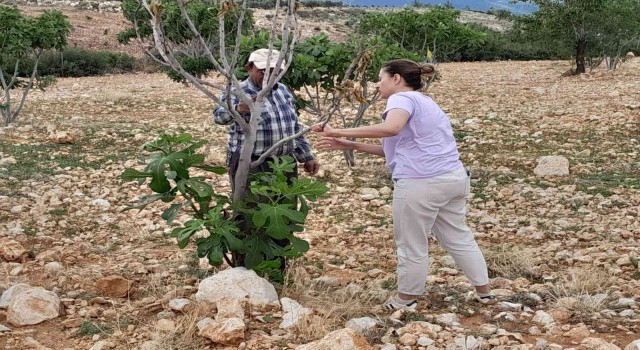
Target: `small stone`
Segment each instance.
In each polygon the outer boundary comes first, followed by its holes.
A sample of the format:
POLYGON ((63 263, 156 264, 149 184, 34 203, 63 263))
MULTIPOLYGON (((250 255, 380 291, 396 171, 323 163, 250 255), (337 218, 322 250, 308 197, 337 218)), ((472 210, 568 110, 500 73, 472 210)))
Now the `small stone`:
POLYGON ((615 307, 631 307, 635 305, 636 303, 635 299, 631 298, 621 298, 616 302, 615 307))
POLYGON ((62 271, 63 271, 63 266, 58 262, 50 262, 46 264, 45 264, 44 268, 46 272, 50 274, 50 275, 54 275, 62 271))
POLYGON ((196 327, 197 327, 199 331, 203 330, 208 324, 214 321, 212 318, 208 317, 197 322, 196 327))
POLYGON ((109 208, 110 207, 110 203, 108 200, 102 199, 93 199, 95 200, 91 201, 91 205, 105 208, 109 208))
POLYGON ((22 265, 20 265, 11 270, 9 274, 12 276, 17 276, 21 274, 23 272, 24 268, 22 265))
POLYGON ((14 261, 20 259, 26 252, 25 248, 18 242, 14 240, 0 244, 0 257, 8 261, 14 261))
POLYGON ((538 164, 534 170, 534 174, 538 176, 558 176, 569 175, 569 162, 566 157, 560 156, 544 156, 537 159, 538 164))
POLYGON ((426 337, 422 336, 420 337, 419 337, 417 341, 417 345, 424 347, 432 345, 435 343, 433 339, 426 337))
POLYGON ((4 158, 1 158, 0 161, 0 166, 17 164, 17 162, 15 158, 13 157, 8 157, 4 158))
POLYGON ((282 298, 281 300, 282 308, 285 313, 283 316, 283 320, 278 328, 287 329, 294 327, 298 325, 308 316, 312 314, 312 310, 308 308, 303 307, 296 301, 292 299, 288 298, 282 298))
POLYGON ((541 310, 537 310, 532 320, 535 324, 536 323, 544 325, 549 325, 555 322, 555 321, 552 316, 545 312, 541 310))
POLYGON ((182 312, 188 312, 191 308, 192 310, 192 304, 190 300, 182 298, 177 298, 179 299, 174 299, 170 300, 168 305, 171 310, 182 312))
POLYGON ((576 154, 577 156, 586 157, 590 156, 592 152, 590 149, 586 149, 581 151, 576 154))
POLYGON ((349 328, 361 333, 364 333, 373 329, 377 327, 379 324, 378 320, 370 317, 363 317, 361 318, 355 318, 350 320, 346 322, 345 327, 349 328))
POLYGON ((209 322, 199 333, 199 335, 207 338, 216 343, 224 345, 239 345, 245 338, 245 324, 243 320, 239 318, 227 318, 229 319, 216 320, 209 322))
POLYGON ((237 318, 244 319, 245 313, 243 305, 243 302, 239 299, 227 297, 220 297, 216 302, 217 310, 216 319, 237 318))
POLYGON ((399 342, 403 345, 407 346, 411 346, 416 345, 418 338, 418 336, 414 334, 408 333, 406 333, 399 338, 399 342))
POLYGON ((101 296, 110 297, 126 297, 128 294, 133 284, 133 282, 124 278, 125 277, 114 275, 99 279, 96 283, 96 287, 97 291, 101 296))
POLYGON ((176 326, 174 321, 167 319, 160 319, 156 324, 156 329, 162 332, 171 332, 176 330, 176 326))

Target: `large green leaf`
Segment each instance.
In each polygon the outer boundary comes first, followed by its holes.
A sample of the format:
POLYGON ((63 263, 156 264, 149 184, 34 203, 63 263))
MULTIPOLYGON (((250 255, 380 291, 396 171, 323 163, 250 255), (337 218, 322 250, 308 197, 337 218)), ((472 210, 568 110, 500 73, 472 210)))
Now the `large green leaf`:
POLYGON ((309 249, 309 244, 307 241, 294 236, 293 236, 289 239, 291 243, 299 252, 303 253, 308 251, 309 249))
POLYGON ((259 235, 254 235, 246 238, 243 242, 245 249, 245 266, 250 269, 257 266, 261 264, 265 259, 270 260, 275 256, 271 248, 267 237, 259 235))
POLYGON ((301 223, 305 221, 305 215, 299 211, 291 209, 292 204, 272 204, 258 203, 258 209, 252 217, 252 221, 256 227, 264 227, 266 223, 266 233, 273 238, 280 239, 288 237, 291 232, 288 225, 291 221, 301 223))
POLYGON ((243 252, 244 248, 242 241, 234 235, 241 231, 240 230, 237 225, 236 221, 232 220, 227 220, 218 215, 218 220, 209 220, 206 222, 208 226, 211 225, 216 226, 210 228, 211 235, 217 235, 225 239, 230 250, 237 251, 241 253, 243 252))
POLYGON ((212 186, 203 181, 199 178, 194 178, 190 179, 183 179, 178 181, 177 185, 178 189, 183 195, 194 194, 197 196, 202 198, 207 197, 211 197, 215 195, 215 192, 212 186))
POLYGON ((282 193, 289 195, 305 196, 309 201, 315 201, 317 197, 324 194, 328 191, 328 187, 319 182, 316 182, 312 180, 307 178, 301 179, 295 179, 291 185, 282 193))
POLYGON ((143 178, 152 177, 152 174, 146 172, 142 172, 131 168, 127 168, 129 169, 125 169, 121 175, 121 179, 125 181, 131 181, 143 178))
POLYGON ((152 175, 152 180, 149 187, 155 192, 160 193, 169 191, 171 187, 166 175, 166 171, 169 170, 175 171, 180 178, 185 179, 189 177, 188 171, 181 162, 181 160, 188 156, 183 153, 173 153, 166 155, 158 154, 151 157, 151 160, 144 172, 150 172, 152 175), (169 169, 166 168, 168 164, 169 169))
POLYGON ((183 227, 174 229, 171 234, 171 236, 177 238, 179 242, 178 244, 179 248, 184 249, 188 243, 191 237, 198 232, 203 229, 204 223, 202 220, 190 220, 185 223, 183 227))
POLYGON ((167 224, 171 225, 177 214, 181 209, 185 203, 179 203, 177 204, 172 204, 168 209, 164 211, 161 217, 166 220, 167 224))

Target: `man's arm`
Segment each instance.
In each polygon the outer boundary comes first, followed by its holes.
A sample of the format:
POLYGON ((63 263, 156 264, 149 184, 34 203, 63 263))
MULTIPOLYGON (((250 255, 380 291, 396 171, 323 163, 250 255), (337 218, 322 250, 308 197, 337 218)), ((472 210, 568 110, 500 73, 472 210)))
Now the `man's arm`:
MULTIPOLYGON (((233 115, 226 109, 220 105, 216 105, 213 111, 213 119, 216 124, 223 125, 228 125, 234 122, 233 115)), ((232 95, 230 99, 231 104, 237 111, 238 109, 239 100, 236 96, 232 95)), ((226 99, 226 95, 224 92, 221 97, 223 101, 226 99)))

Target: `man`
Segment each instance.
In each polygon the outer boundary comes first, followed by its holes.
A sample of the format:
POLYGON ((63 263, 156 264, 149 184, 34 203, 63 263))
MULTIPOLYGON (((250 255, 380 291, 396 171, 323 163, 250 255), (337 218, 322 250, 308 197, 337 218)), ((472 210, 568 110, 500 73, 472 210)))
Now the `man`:
MULTIPOLYGON (((265 109, 262 113, 257 132, 257 137, 252 156, 252 161, 256 160, 272 146, 279 141, 297 133, 302 129, 297 117, 294 97, 285 85, 277 83, 264 99, 265 109)), ((241 87, 249 97, 255 98, 261 90, 268 60, 271 69, 275 68, 279 55, 279 51, 264 49, 259 49, 250 54, 248 62, 244 67, 249 74, 248 78, 241 82, 241 87)), ((245 138, 244 132, 234 120, 231 114, 221 106, 217 106, 213 113, 215 124, 229 125, 229 136, 227 160, 232 187, 234 187, 234 180, 238 165, 240 151, 245 138)), ((316 174, 319 169, 319 164, 311 152, 311 146, 303 135, 282 145, 270 155, 276 156, 291 155, 300 163, 304 164, 304 170, 311 175, 316 174)), ((245 104, 241 103, 237 97, 231 96, 231 102, 237 112, 249 119, 250 115, 249 107, 245 104)), ((270 171, 266 161, 256 169, 252 169, 250 173, 270 171)), ((292 178, 297 177, 297 169, 287 177, 292 178)), ((281 68, 286 66, 283 60, 281 68)))
MULTIPOLYGON (((294 97, 285 85, 278 82, 264 98, 265 108, 261 115, 257 130, 256 141, 252 156, 252 161, 256 160, 277 142, 285 138, 296 134, 302 129, 298 121, 294 97)), ((262 89, 264 76, 268 60, 270 65, 269 69, 275 69, 279 54, 276 50, 260 49, 251 53, 247 63, 244 67, 250 76, 240 84, 244 92, 255 101, 256 96, 262 89)), ((214 123, 222 125, 229 125, 229 135, 227 161, 232 190, 235 188, 235 177, 238 167, 240 152, 245 138, 244 131, 234 120, 232 115, 221 106, 217 106, 213 113, 214 123)), ((304 170, 313 176, 319 169, 319 164, 312 154, 310 144, 303 135, 285 143, 270 154, 274 156, 292 155, 299 163, 304 163, 304 170)), ((237 97, 231 95, 231 104, 248 122, 250 117, 250 108, 245 104, 241 103, 237 97)), ((257 167, 251 169, 249 173, 267 172, 272 171, 266 160, 257 167)), ((297 167, 291 172, 286 174, 289 182, 298 176, 297 167)), ((274 240, 277 244, 284 247, 290 244, 288 239, 274 240)), ((235 258, 239 265, 243 266, 244 256, 238 254, 235 258)), ((286 260, 282 256, 280 270, 283 271, 286 267, 286 260)), ((286 65, 282 61, 281 69, 286 65)))

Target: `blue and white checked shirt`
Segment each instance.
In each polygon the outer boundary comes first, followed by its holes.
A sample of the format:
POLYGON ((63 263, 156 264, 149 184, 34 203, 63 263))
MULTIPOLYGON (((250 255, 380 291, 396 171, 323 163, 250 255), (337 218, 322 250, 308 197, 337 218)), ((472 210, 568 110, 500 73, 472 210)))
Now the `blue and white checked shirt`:
MULTIPOLYGON (((265 108, 261 115, 258 125, 256 143, 252 155, 257 158, 265 152, 277 142, 302 130, 297 118, 294 97, 285 85, 277 83, 270 94, 266 95, 264 100, 265 108)), ((245 134, 241 127, 235 122, 231 113, 221 106, 216 106, 213 112, 214 123, 222 125, 229 125, 228 152, 227 163, 230 159, 230 156, 241 148, 245 138, 245 134)), ((310 145, 303 135, 295 139, 285 143, 271 154, 275 156, 291 155, 299 162, 303 163, 314 159, 310 145)), ((261 88, 256 86, 249 78, 240 83, 244 91, 251 97, 256 97, 261 88)), ((239 99, 235 96, 231 96, 231 102, 234 108, 239 104, 239 99)), ((225 98, 224 93, 221 99, 225 98)))

